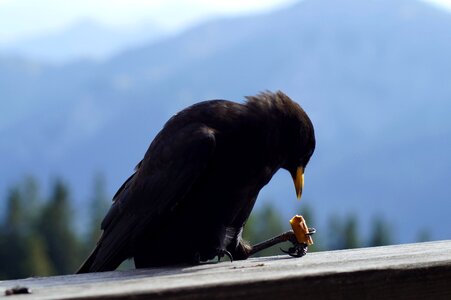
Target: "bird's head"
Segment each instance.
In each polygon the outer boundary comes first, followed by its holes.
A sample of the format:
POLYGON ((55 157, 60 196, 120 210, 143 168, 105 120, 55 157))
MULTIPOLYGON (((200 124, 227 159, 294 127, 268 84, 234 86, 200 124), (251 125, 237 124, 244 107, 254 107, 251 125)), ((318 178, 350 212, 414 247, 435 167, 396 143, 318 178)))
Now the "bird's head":
POLYGON ((301 198, 304 186, 304 171, 311 156, 313 154, 314 146, 312 147, 309 146, 307 149, 303 148, 299 149, 298 156, 293 156, 284 163, 283 168, 289 171, 292 177, 294 184, 297 198, 300 200, 301 198))
POLYGON ((278 117, 282 120, 279 133, 281 137, 280 142, 283 158, 282 168, 289 171, 293 179, 297 197, 300 201, 304 185, 304 171, 315 149, 316 142, 315 137, 313 124, 307 114, 297 103, 293 101, 287 96, 279 91, 276 95, 280 102, 279 106, 283 113, 278 117))
POLYGON ((278 161, 281 162, 281 167, 289 171, 293 179, 296 191, 297 198, 300 199, 302 194, 304 183, 304 171, 315 149, 316 144, 313 124, 308 116, 298 103, 294 102, 287 95, 279 91, 275 93, 265 92, 253 97, 247 97, 248 101, 248 105, 254 106, 260 111, 265 111, 271 120, 270 124, 273 125, 271 130, 273 133, 271 141, 277 141, 276 150, 279 155, 278 161))
POLYGON ((297 121, 288 122, 287 126, 283 130, 287 133, 283 135, 284 141, 282 144, 284 146, 285 158, 282 167, 290 172, 294 182, 297 199, 301 198, 304 185, 304 171, 314 151, 316 142, 315 139, 313 125, 305 112, 299 107, 300 111, 298 113, 297 121))

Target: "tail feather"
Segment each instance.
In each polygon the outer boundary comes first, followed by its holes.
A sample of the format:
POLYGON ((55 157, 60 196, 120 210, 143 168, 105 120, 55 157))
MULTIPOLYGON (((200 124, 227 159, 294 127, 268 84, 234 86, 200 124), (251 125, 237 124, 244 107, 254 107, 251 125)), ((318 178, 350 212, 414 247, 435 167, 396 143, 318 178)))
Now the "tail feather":
POLYGON ((92 251, 88 257, 83 263, 77 271, 76 274, 80 274, 85 273, 94 272, 96 271, 91 270, 91 268, 94 262, 100 247, 98 244, 95 249, 92 251))
POLYGON ((85 261, 80 267, 76 273, 77 274, 96 272, 100 272, 113 271, 117 269, 120 265, 127 257, 118 256, 114 257, 114 256, 106 260, 97 257, 101 248, 99 244, 96 247, 85 261))

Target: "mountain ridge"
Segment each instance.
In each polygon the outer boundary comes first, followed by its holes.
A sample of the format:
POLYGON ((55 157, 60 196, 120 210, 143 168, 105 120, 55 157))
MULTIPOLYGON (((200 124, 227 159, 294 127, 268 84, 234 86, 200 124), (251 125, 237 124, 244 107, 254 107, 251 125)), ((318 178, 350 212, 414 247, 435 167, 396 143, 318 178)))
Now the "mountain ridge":
MULTIPOLYGON (((2 189, 25 173, 39 174, 45 178, 60 173, 74 186, 77 204, 86 201, 89 174, 105 169, 111 194, 132 171, 135 164, 140 160, 151 140, 169 117, 180 109, 197 101, 219 98, 242 101, 244 95, 251 95, 263 90, 282 90, 302 105, 312 118, 317 132, 318 148, 306 172, 305 201, 314 207, 322 227, 328 215, 355 212, 366 221, 376 212, 392 219, 400 232, 399 241, 412 241, 417 230, 423 228, 440 228, 434 232, 434 238, 450 238, 449 232, 441 225, 449 222, 441 209, 451 191, 446 181, 450 176, 451 130, 450 112, 451 80, 451 41, 445 38, 451 34, 451 16, 419 1, 406 1, 306 0, 286 9, 267 14, 211 21, 153 44, 122 52, 104 63, 86 62, 55 67, 38 65, 35 70, 25 68, 12 77, 10 71, 0 74, 0 78, 11 78, 9 82, 1 84, 0 99, 10 97, 35 103, 23 116, 2 129, 0 122, 0 134, 6 137, 0 144, 1 163, 9 172, 0 172, 2 189), (431 217, 418 222, 419 213, 431 217), (424 205, 429 198, 435 205, 424 205)), ((295 198, 289 175, 281 172, 261 193, 261 199, 295 198)), ((286 201, 278 201, 285 214, 293 213, 293 206, 286 201)))

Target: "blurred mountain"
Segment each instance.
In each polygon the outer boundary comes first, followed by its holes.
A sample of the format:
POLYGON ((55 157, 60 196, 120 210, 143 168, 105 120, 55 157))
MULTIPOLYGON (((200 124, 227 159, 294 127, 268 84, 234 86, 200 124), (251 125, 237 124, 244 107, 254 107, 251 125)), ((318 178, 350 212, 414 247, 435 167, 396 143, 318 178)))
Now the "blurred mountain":
POLYGON ((165 35, 165 30, 153 23, 147 22, 142 22, 132 26, 118 28, 106 26, 90 19, 82 19, 59 31, 46 34, 41 36, 29 38, 24 38, 0 47, 0 53, 19 55, 34 60, 60 64, 76 60, 88 59, 95 60, 104 60, 128 48, 155 41, 165 35))
MULTIPOLYGON (((301 103, 314 122, 317 136, 317 150, 306 172, 306 185, 303 202, 308 202, 316 213, 318 224, 310 224, 322 232, 328 215, 354 213, 365 223, 378 213, 392 222, 394 237, 403 242, 414 241, 416 233, 421 229, 430 230, 433 238, 451 238, 448 202, 451 194, 451 118, 451 15, 419 1, 405 0, 305 0, 289 8, 267 14, 219 20, 203 24, 178 35, 146 45, 129 49, 102 63, 84 61, 58 66, 32 63, 19 59, 0 58, 0 191, 26 173, 38 174, 45 179, 58 174, 64 176, 74 188, 74 196, 81 207, 86 201, 94 171, 102 171, 106 174, 111 195, 129 175, 154 136, 170 116, 185 106, 201 100, 217 98, 243 100, 243 95, 251 95, 263 90, 282 90, 301 103)), ((299 207, 289 175, 281 170, 261 194, 259 204, 270 199, 280 205, 288 219, 299 207)))

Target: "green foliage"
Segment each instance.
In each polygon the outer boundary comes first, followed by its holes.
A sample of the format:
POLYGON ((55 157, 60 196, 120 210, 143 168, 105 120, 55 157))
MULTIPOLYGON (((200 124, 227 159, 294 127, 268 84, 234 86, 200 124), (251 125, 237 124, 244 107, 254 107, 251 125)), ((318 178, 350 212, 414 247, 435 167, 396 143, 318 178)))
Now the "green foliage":
POLYGON ((329 218, 328 239, 327 249, 333 250, 342 249, 346 249, 362 247, 364 244, 370 247, 380 246, 393 244, 393 231, 388 222, 382 216, 376 216, 372 221, 369 235, 365 244, 363 239, 360 235, 358 221, 355 215, 349 215, 343 219, 339 218, 337 215, 333 215, 329 218))
POLYGON ((93 249, 101 233, 100 225, 111 203, 106 191, 105 178, 100 174, 96 174, 94 180, 94 184, 92 193, 93 195, 90 202, 90 224, 87 231, 85 245, 86 243, 85 251, 84 251, 86 255, 93 249))
MULTIPOLYGON (((106 192, 104 178, 100 175, 95 176, 90 205, 89 225, 82 238, 75 230, 73 224, 75 214, 72 210, 69 188, 60 180, 56 180, 47 199, 41 196, 38 183, 34 178, 28 177, 19 185, 11 187, 7 193, 5 211, 0 222, 0 279, 7 279, 73 273, 85 258, 88 252, 92 250, 100 233, 100 223, 110 204, 109 198, 106 192)), ((378 215, 372 221, 369 236, 365 239, 360 235, 358 218, 352 214, 342 217, 335 215, 330 216, 326 230, 321 230, 315 222, 312 208, 305 206, 297 213, 303 215, 309 226, 317 227, 318 232, 314 237, 315 244, 309 247, 309 252, 321 249, 342 249, 360 247, 364 244, 371 246, 387 245, 393 243, 393 234, 388 222, 378 215)), ((244 238, 254 244, 275 236, 290 229, 289 218, 283 219, 276 206, 270 203, 266 203, 259 210, 254 210, 248 220, 243 234, 244 238)), ((259 254, 263 255, 281 255, 280 247, 286 249, 291 246, 287 243, 286 245, 277 245, 259 254)), ((418 234, 418 241, 427 241, 431 239, 429 231, 424 230, 418 234)), ((123 266, 130 267, 132 261, 126 261, 123 266)))
POLYGON ((33 275, 46 275, 51 274, 51 269, 48 258, 43 250, 44 245, 35 229, 36 211, 28 208, 35 208, 38 200, 38 191, 36 183, 33 178, 27 178, 21 186, 11 188, 7 197, 7 205, 4 218, 0 225, 1 229, 0 240, 0 279, 27 277, 33 275))
POLYGON ((344 248, 348 249, 361 247, 361 244, 358 229, 358 223, 357 218, 353 215, 351 215, 344 221, 343 232, 344 248))
POLYGON ((391 228, 383 218, 379 216, 374 219, 372 225, 372 231, 370 235, 370 240, 368 246, 371 247, 387 245, 393 244, 392 239, 391 228))
MULTIPOLYGON (((274 206, 270 203, 266 203, 263 207, 258 210, 253 212, 250 216, 246 224, 243 234, 243 238, 249 241, 253 244, 258 243, 275 236, 287 230, 289 230, 288 226, 286 226, 281 218, 280 214, 274 206)), ((287 247, 278 245, 265 250, 257 254, 259 256, 263 256, 276 255, 281 254, 279 247, 287 247)), ((286 224, 289 224, 287 219, 286 224)))
POLYGON ((326 248, 332 250, 343 249, 343 233, 342 226, 340 218, 336 215, 331 215, 329 218, 328 222, 327 235, 327 241, 326 248))
POLYGON ((426 229, 423 229, 418 232, 416 241, 419 242, 427 242, 432 240, 431 233, 430 231, 426 229))
POLYGON ((104 214, 108 205, 104 182, 100 174, 96 178, 92 201, 92 212, 90 224, 94 229, 88 228, 87 238, 80 238, 74 228, 73 219, 74 213, 71 206, 69 187, 60 180, 56 180, 47 199, 43 200, 39 193, 39 185, 34 178, 28 177, 20 184, 11 188, 6 196, 6 208, 0 223, 0 279, 10 279, 34 276, 41 276, 73 273, 82 262, 88 249, 91 250, 100 230, 100 216, 104 214))
POLYGON ((42 237, 38 234, 34 234, 29 236, 26 241, 27 245, 28 252, 26 255, 26 272, 30 277, 30 273, 35 276, 46 276, 50 275, 57 274, 56 270, 53 268, 54 264, 51 260, 47 253, 47 246, 44 241, 42 237))
POLYGON ((72 227, 72 213, 69 201, 69 192, 67 187, 62 181, 58 180, 54 183, 52 194, 49 200, 44 207, 38 222, 37 227, 44 241, 47 246, 46 251, 53 263, 53 267, 57 274, 67 274, 75 271, 80 261, 80 256, 81 246, 72 227))
POLYGON ((332 215, 329 220, 328 229, 328 238, 327 249, 334 250, 342 249, 357 248, 361 246, 361 243, 359 235, 357 218, 353 215, 350 215, 343 220, 336 215, 332 215))
MULTIPOLYGON (((254 210, 250 216, 245 226, 243 233, 243 238, 251 243, 252 245, 273 237, 291 229, 289 222, 289 218, 283 220, 279 211, 272 203, 267 202, 264 206, 257 210, 254 210)), ((279 248, 288 249, 292 245, 288 242, 282 244, 276 245, 268 249, 256 254, 256 256, 264 256, 279 255, 283 254, 279 248)), ((304 206, 298 214, 302 215, 308 224, 310 226, 314 227, 315 222, 312 209, 308 206, 304 206)), ((308 251, 311 252, 317 251, 321 249, 316 236, 314 236, 314 242, 316 243, 309 247, 308 251)))

